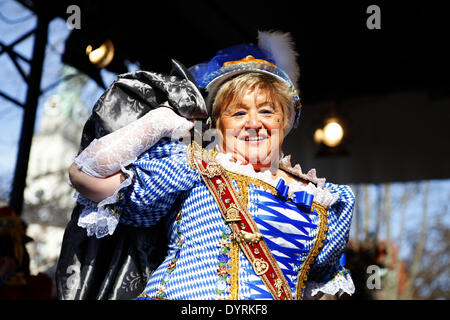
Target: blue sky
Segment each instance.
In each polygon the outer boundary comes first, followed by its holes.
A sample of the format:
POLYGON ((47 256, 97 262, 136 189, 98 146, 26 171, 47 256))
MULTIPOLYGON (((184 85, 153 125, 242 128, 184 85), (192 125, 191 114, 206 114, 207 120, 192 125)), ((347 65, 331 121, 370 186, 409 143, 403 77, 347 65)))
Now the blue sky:
MULTIPOLYGON (((0 97, 0 182, 3 186, 10 183, 13 177, 17 152, 17 147, 20 136, 21 124, 23 113, 20 107, 0 97)), ((60 56, 64 49, 64 41, 71 31, 63 19, 55 19, 49 24, 48 40, 41 84, 43 90, 57 81, 60 77, 62 65, 60 56)), ((36 19, 29 11, 13 0, 2 0, 0 4, 0 42, 9 44, 35 27, 36 19)), ((24 102, 27 88, 22 78, 7 55, 3 53, 0 57, 0 89, 20 102, 24 102)), ((95 102, 103 92, 94 81, 89 81, 83 93, 83 100, 86 106, 92 107, 95 102)), ((27 58, 31 58, 34 40, 32 36, 15 46, 15 50, 27 58)), ((39 128, 39 120, 42 114, 44 102, 55 92, 54 88, 44 92, 39 101, 35 126, 35 133, 39 128)), ((112 82, 115 75, 105 71, 101 71, 106 85, 112 82)), ((20 63, 25 72, 29 73, 29 66, 25 63, 20 63)))

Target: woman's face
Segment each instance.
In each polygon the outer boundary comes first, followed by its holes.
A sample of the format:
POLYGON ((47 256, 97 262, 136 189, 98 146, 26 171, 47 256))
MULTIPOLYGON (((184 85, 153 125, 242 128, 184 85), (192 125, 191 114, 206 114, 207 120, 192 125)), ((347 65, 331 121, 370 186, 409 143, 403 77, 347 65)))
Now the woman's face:
POLYGON ((282 142, 284 137, 283 128, 283 114, 282 109, 278 102, 274 100, 266 90, 262 89, 257 90, 251 89, 247 89, 241 99, 233 99, 227 106, 223 107, 221 114, 218 120, 220 124, 219 128, 223 139, 223 150, 232 154, 235 161, 238 160, 245 164, 251 163, 256 171, 270 167, 278 162, 278 158, 280 154, 282 142))

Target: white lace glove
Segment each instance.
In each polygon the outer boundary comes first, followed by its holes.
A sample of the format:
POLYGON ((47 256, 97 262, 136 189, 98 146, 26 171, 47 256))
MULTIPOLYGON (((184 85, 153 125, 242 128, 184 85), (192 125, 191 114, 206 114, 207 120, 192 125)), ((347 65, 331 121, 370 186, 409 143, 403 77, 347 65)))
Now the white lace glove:
POLYGON ((92 176, 104 178, 120 171, 121 167, 124 167, 135 161, 139 155, 146 151, 162 138, 167 137, 177 139, 190 134, 189 131, 194 126, 192 122, 178 115, 171 109, 167 107, 160 107, 149 112, 135 121, 99 139, 94 139, 74 160, 74 162, 80 170, 92 176))

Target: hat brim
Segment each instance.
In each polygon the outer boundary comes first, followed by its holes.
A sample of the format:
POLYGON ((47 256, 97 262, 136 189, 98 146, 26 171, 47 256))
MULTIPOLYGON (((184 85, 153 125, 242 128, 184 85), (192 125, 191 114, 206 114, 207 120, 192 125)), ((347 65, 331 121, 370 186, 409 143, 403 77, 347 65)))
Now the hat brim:
POLYGON ((206 86, 206 90, 208 93, 206 99, 206 106, 209 114, 211 115, 212 110, 212 106, 214 102, 217 93, 220 88, 226 81, 230 80, 234 77, 246 73, 261 73, 269 75, 275 78, 287 83, 287 84, 292 85, 285 79, 269 71, 257 69, 237 69, 235 70, 229 71, 217 77, 213 80, 206 86))

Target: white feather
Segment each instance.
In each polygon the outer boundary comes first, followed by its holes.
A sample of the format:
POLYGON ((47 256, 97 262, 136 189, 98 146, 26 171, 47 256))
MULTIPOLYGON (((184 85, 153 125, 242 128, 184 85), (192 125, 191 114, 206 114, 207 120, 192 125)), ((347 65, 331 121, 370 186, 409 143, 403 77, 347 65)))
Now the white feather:
POLYGON ((284 71, 286 72, 296 88, 298 87, 298 82, 300 75, 300 69, 297 60, 298 54, 295 50, 295 44, 290 33, 284 33, 277 31, 258 31, 258 46, 263 49, 269 52, 274 60, 276 65, 284 71))

